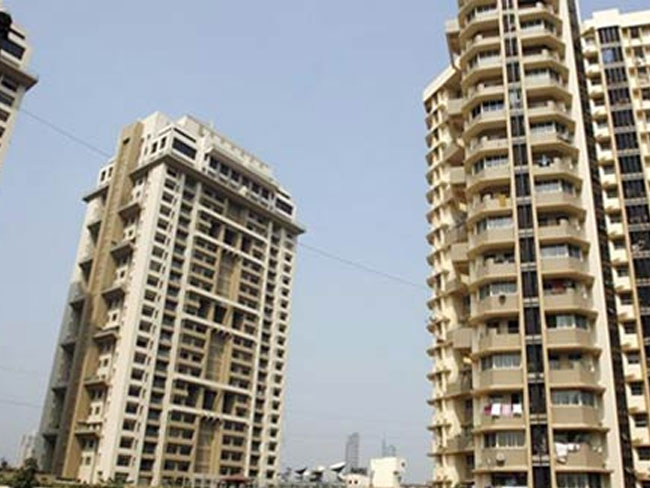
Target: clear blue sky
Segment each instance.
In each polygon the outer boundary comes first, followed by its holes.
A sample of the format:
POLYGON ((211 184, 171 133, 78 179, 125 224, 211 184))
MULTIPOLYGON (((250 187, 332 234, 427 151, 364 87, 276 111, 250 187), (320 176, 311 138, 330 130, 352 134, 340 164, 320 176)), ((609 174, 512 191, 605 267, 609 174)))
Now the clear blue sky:
MULTIPOLYGON (((309 228, 304 242, 424 285, 426 275, 424 127, 420 91, 448 60, 442 29, 456 2, 449 0, 364 0, 202 1, 138 0, 96 1, 6 0, 15 18, 28 29, 35 48, 33 68, 41 80, 23 106, 110 153, 120 127, 157 109, 176 117, 188 112, 215 124, 217 128, 269 162, 298 202, 301 221, 309 228)), ((360 431, 362 459, 379 454, 382 436, 409 460, 409 480, 424 481, 429 473, 427 421, 431 415, 425 401, 431 390, 424 377, 430 365, 425 353, 429 340, 425 327, 427 290, 406 286, 336 263, 301 248, 294 298, 283 461, 292 466, 334 463, 342 458, 346 434, 360 431)), ((41 411, 34 407, 10 405, 6 400, 36 405, 42 403, 84 209, 80 196, 93 186, 102 158, 21 114, 0 179, 0 401, 0 455, 14 459, 21 434, 37 426, 41 411)), ((610 1, 582 0, 584 13, 617 3, 610 1)), ((647 0, 626 0, 626 9, 647 7, 647 0)))

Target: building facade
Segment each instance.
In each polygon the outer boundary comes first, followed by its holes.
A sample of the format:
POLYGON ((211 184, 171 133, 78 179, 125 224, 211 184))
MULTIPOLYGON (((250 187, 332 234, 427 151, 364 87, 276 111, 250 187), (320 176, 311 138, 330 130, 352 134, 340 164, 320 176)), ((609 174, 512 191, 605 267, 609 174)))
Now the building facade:
POLYGON ((125 128, 119 137, 115 156, 100 172, 96 188, 84 197, 87 209, 41 423, 41 467, 55 475, 92 483, 112 479, 147 485, 165 484, 210 486, 225 477, 247 477, 266 483, 278 475, 291 294, 296 260, 297 236, 302 233, 290 195, 280 186, 267 165, 208 126, 188 116, 174 121, 158 112, 125 128))
POLYGON ((650 363, 650 219, 648 182, 650 157, 650 10, 622 15, 617 9, 593 13, 593 18, 584 21, 582 31, 584 56, 595 142, 602 184, 615 287, 618 298, 617 306, 623 367, 628 407, 634 471, 642 486, 650 486, 650 431, 648 427, 648 416, 650 412, 650 391, 648 382, 650 363))
POLYGON ((360 434, 356 432, 348 436, 345 447, 345 454, 346 472, 350 472, 350 470, 354 470, 359 468, 360 464, 359 458, 360 444, 360 434))
POLYGON ((3 17, 7 23, 6 39, 2 34, 2 26, 0 22, 0 170, 1 170, 7 149, 22 100, 26 92, 36 84, 37 78, 27 70, 31 56, 31 47, 28 42, 26 32, 11 20, 7 13, 3 12, 2 1, 0 0, 0 21, 3 17))
POLYGON ((36 458, 36 443, 37 433, 38 432, 35 431, 25 434, 21 437, 17 458, 17 467, 23 466, 26 460, 32 458, 36 458))
POLYGON ((432 369, 428 376, 431 381, 433 484, 437 487, 631 488, 648 486, 648 389, 644 345, 644 312, 650 304, 645 246, 650 240, 645 168, 648 142, 641 75, 647 71, 634 67, 650 34, 648 13, 617 17, 602 14, 582 27, 575 0, 459 0, 458 17, 445 25, 452 64, 425 89, 423 98, 426 112, 429 245, 430 320, 432 369), (614 97, 621 110, 610 105, 609 97, 614 97))

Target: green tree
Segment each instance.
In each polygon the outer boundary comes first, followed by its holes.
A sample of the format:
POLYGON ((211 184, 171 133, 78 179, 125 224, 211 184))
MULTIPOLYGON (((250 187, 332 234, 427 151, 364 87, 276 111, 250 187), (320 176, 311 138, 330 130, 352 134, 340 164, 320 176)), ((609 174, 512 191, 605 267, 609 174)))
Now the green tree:
POLYGON ((34 488, 37 484, 37 480, 36 475, 38 471, 38 467, 36 459, 32 458, 28 458, 24 463, 23 466, 18 469, 11 481, 10 485, 14 488, 34 488))

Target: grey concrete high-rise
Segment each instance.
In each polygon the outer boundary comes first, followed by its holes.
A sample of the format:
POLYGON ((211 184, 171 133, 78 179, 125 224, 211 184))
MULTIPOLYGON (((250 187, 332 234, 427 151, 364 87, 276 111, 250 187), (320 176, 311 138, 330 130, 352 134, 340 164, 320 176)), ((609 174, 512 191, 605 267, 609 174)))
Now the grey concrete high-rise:
POLYGON ((355 432, 348 436, 345 447, 345 453, 346 471, 354 470, 359 468, 360 434, 355 432))
POLYGON ((55 475, 91 483, 109 479, 146 485, 211 486, 234 476, 266 483, 275 480, 279 467, 291 292, 296 262, 297 236, 302 233, 291 197, 275 179, 269 166, 207 125, 187 116, 175 121, 157 113, 126 127, 118 138, 115 155, 100 172, 96 188, 84 197, 87 209, 41 423, 41 466, 55 475))

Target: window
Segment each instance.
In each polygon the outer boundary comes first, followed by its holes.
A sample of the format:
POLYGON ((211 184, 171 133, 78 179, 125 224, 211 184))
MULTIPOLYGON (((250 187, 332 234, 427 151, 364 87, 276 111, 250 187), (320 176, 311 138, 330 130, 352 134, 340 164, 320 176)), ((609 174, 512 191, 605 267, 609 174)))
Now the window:
POLYGON ((629 275, 629 270, 627 266, 620 266, 615 268, 616 273, 618 277, 628 277, 629 275))
POLYGON ((557 244, 553 245, 545 245, 541 246, 540 250, 542 258, 556 258, 571 257, 579 259, 582 259, 582 250, 578 246, 571 244, 557 244))
POLYGON ((484 219, 478 222, 476 226, 477 233, 480 233, 484 231, 489 229, 504 228, 513 228, 513 220, 511 216, 501 216, 499 217, 492 217, 484 219))
POLYGON ((490 156, 482 159, 473 165, 473 173, 477 174, 483 171, 484 169, 489 168, 499 167, 503 166, 508 165, 509 161, 507 156, 490 156))
POLYGON ((585 316, 576 314, 547 314, 546 316, 547 328, 573 328, 588 329, 589 325, 588 319, 585 316))
POLYGON ((626 355, 628 364, 633 365, 639 364, 640 362, 639 352, 628 352, 626 355))
POLYGON ((25 52, 25 48, 16 43, 10 39, 4 39, 0 41, 0 46, 2 50, 10 54, 19 60, 21 60, 25 52))
POLYGON ((603 486, 601 482, 601 475, 594 473, 558 473, 556 478, 557 482, 557 488, 600 488, 603 486))
POLYGON ((622 83, 627 81, 627 75, 624 67, 617 67, 615 68, 606 68, 605 73, 607 81, 610 84, 622 83))
POLYGON ((623 156, 619 157, 619 165, 621 172, 625 174, 634 173, 638 173, 642 172, 641 160, 639 155, 631 155, 629 156, 623 156))
POLYGON ((602 59, 604 64, 610 64, 620 62, 623 60, 623 53, 621 47, 613 47, 609 48, 604 48, 602 51, 602 59))
POLYGON ((575 194, 576 190, 575 186, 571 183, 567 181, 563 180, 549 180, 545 181, 541 181, 535 182, 535 191, 538 193, 551 193, 562 192, 570 194, 575 194))
POLYGON ((629 384, 630 391, 633 396, 639 396, 643 395, 643 383, 641 382, 635 382, 629 384))
POLYGON ((626 127, 635 126, 634 116, 632 110, 627 109, 625 110, 613 111, 612 113, 613 123, 615 127, 626 127))
POLYGON ((553 390, 551 393, 551 401, 553 405, 574 406, 596 406, 596 398, 593 392, 588 390, 553 390))
POLYGON ((638 149, 638 141, 637 136, 635 132, 630 132, 628 133, 619 133, 615 134, 615 138, 617 149, 619 150, 638 149))
POLYGON ((647 427, 648 425, 648 418, 647 414, 637 414, 633 416, 633 418, 635 427, 647 427))
POLYGON ((629 92, 627 88, 613 88, 608 91, 611 106, 630 104, 630 99, 629 92))
POLYGON ((479 298, 484 299, 490 296, 515 295, 517 292, 517 286, 516 282, 494 282, 487 285, 482 286, 479 290, 479 298))
POLYGON ((482 370, 499 369, 518 369, 521 365, 521 358, 520 354, 513 354, 504 353, 500 354, 495 354, 481 358, 481 364, 482 370))
POLYGON ((515 448, 524 446, 525 437, 523 431, 503 431, 501 432, 489 433, 484 435, 484 448, 515 448))
POLYGON ((173 149, 183 154, 193 160, 196 156, 196 149, 195 149, 181 140, 174 138, 172 144, 173 149))
POLYGON ((637 451, 639 458, 639 460, 646 461, 650 460, 650 447, 639 447, 638 446, 637 451))

